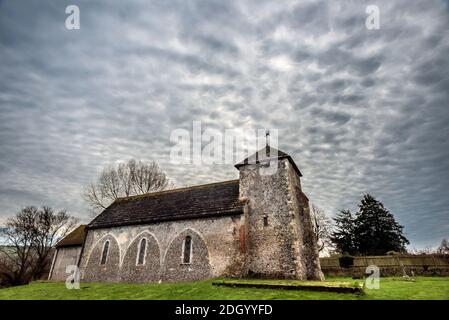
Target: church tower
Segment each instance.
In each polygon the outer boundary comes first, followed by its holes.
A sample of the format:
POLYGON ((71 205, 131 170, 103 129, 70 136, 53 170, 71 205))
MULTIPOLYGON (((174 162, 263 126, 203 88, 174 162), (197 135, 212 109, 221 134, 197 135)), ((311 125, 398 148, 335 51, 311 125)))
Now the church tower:
POLYGON ((308 200, 301 188, 300 178, 302 174, 291 157, 287 154, 268 145, 235 166, 239 171, 239 194, 241 199, 246 199, 247 203, 246 216, 246 248, 245 273, 250 276, 254 276, 270 278, 311 279, 323 279, 319 261, 316 242, 313 232, 308 200))

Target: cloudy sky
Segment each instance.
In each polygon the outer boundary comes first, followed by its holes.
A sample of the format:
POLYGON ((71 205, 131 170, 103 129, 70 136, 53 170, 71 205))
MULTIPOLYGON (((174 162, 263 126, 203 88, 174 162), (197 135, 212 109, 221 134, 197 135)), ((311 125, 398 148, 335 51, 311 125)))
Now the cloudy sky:
POLYGON ((192 130, 192 121, 201 121, 203 129, 213 130, 270 128, 279 130, 279 148, 293 156, 304 175, 302 187, 311 200, 331 215, 344 208, 355 210, 361 195, 369 192, 381 200, 403 226, 414 247, 436 246, 449 232, 449 1, 334 1, 330 2, 292 1, 109 1, 44 1, 0 0, 0 220, 13 214, 26 205, 47 205, 66 210, 88 222, 88 209, 81 197, 82 188, 105 166, 132 158, 157 161, 178 187, 237 178, 237 170, 231 165, 178 165, 170 163, 171 133, 176 129, 192 130), (65 8, 72 3, 80 8, 80 30, 67 30, 65 8), (367 30, 365 7, 376 4, 380 11, 380 30, 367 30))

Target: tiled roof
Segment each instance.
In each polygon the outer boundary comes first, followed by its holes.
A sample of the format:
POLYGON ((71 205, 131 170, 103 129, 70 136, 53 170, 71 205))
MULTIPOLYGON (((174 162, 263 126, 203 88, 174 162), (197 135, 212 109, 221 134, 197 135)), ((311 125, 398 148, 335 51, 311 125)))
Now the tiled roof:
POLYGON ((255 164, 261 161, 271 159, 269 160, 276 159, 288 159, 297 173, 302 177, 302 175, 299 169, 296 164, 291 157, 291 156, 282 151, 269 146, 266 147, 258 151, 242 161, 236 164, 235 167, 238 168, 247 164, 255 164))
POLYGON ((86 225, 80 225, 74 230, 62 239, 56 244, 56 247, 70 246, 81 245, 83 244, 85 236, 85 231, 86 225))
POLYGON ((117 226, 143 224, 165 221, 212 217, 242 213, 244 204, 239 199, 239 180, 233 180, 224 182, 210 184, 170 190, 117 199, 88 225, 88 228, 101 228, 117 226))

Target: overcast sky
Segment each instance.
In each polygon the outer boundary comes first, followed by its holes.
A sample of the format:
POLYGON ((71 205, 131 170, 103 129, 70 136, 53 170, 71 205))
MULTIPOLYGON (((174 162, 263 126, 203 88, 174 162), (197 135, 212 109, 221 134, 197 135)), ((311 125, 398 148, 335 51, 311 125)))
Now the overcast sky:
POLYGON ((170 163, 170 133, 179 128, 191 130, 193 121, 201 121, 203 128, 222 132, 226 129, 261 128, 279 129, 279 147, 293 157, 303 173, 303 189, 312 201, 331 215, 344 208, 355 210, 363 193, 370 193, 383 202, 404 227, 413 247, 437 246, 443 237, 449 237, 449 6, 448 1, 286 1, 147 1, 44 1, 0 0, 0 220, 13 214, 26 205, 49 205, 88 220, 88 210, 81 197, 82 188, 105 166, 132 158, 158 161, 177 187, 238 178, 238 171, 231 165, 175 165, 170 163), (71 4, 79 5, 81 30, 67 30, 65 8, 71 4), (368 30, 365 26, 367 4, 377 5, 380 10, 380 30, 368 30))

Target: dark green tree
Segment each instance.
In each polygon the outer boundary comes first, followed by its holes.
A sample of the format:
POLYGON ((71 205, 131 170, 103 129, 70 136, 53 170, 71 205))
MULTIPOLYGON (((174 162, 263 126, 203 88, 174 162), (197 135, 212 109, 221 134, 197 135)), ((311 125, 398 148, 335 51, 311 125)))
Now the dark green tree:
POLYGON ((352 255, 356 253, 356 249, 354 241, 354 227, 355 225, 353 216, 349 210, 340 210, 340 211, 335 218, 332 219, 335 221, 335 228, 331 235, 331 241, 335 246, 338 252, 343 253, 347 253, 352 255))
POLYGON ((410 243, 403 234, 403 226, 399 225, 392 214, 384 207, 383 203, 375 199, 372 195, 365 194, 362 199, 354 222, 354 226, 353 230, 354 234, 355 251, 361 255, 383 255, 390 251, 402 252, 406 251, 405 246, 410 243))

